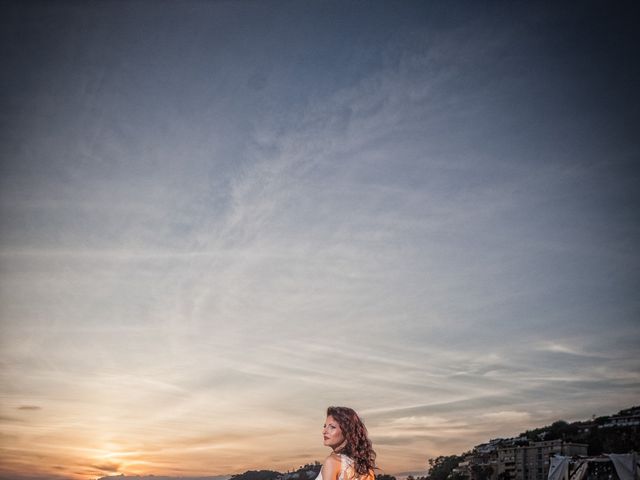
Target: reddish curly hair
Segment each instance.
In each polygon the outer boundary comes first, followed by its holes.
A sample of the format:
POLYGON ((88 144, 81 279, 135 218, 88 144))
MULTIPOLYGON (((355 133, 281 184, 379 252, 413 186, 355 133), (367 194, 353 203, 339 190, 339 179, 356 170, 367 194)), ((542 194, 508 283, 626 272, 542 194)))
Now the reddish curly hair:
POLYGON ((376 452, 373 450, 371 441, 368 437, 368 432, 364 424, 357 414, 353 409, 346 407, 329 406, 327 410, 327 416, 331 416, 339 425, 346 440, 346 444, 338 453, 343 453, 353 459, 355 472, 359 475, 369 475, 375 467, 376 452))

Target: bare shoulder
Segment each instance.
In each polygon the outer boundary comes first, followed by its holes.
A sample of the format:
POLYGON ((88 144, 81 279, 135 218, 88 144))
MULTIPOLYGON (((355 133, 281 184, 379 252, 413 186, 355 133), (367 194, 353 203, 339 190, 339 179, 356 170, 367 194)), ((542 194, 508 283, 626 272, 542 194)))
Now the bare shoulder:
POLYGON ((335 480, 338 476, 340 472, 341 468, 341 459, 339 455, 332 453, 325 460, 322 467, 322 475, 324 480, 335 480))
POLYGON ((337 466, 337 468, 340 468, 341 462, 342 461, 340 455, 335 453, 331 453, 324 461, 323 465, 326 465, 337 466))

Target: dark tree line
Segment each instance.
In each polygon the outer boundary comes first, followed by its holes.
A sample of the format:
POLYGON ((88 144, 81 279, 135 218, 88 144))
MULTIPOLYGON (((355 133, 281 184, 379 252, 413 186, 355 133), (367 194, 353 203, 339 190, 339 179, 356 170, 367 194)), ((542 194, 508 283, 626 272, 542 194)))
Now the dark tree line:
POLYGON ((430 480, 446 480, 452 474, 452 470, 458 466, 458 464, 464 460, 464 455, 451 455, 449 456, 441 456, 428 460, 429 466, 427 477, 430 480))

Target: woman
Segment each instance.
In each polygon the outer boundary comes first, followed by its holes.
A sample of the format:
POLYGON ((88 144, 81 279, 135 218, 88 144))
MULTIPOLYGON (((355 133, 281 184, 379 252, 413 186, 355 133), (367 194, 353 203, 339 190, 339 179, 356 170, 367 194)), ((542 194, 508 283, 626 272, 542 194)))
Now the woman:
POLYGON ((326 459, 316 480, 374 480, 374 474, 376 454, 368 437, 367 430, 355 411, 346 407, 328 407, 327 416, 323 429, 324 445, 330 447, 333 451, 326 459))

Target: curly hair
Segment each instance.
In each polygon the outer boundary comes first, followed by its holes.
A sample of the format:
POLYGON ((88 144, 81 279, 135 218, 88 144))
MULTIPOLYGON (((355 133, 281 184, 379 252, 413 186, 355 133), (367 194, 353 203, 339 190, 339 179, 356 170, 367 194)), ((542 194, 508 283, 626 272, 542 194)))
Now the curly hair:
POLYGON ((339 425, 346 440, 346 444, 339 453, 344 453, 353 459, 355 472, 359 475, 367 475, 375 468, 375 462, 376 454, 372 447, 372 443, 368 437, 368 433, 364 424, 357 414, 353 409, 346 407, 329 406, 327 410, 327 416, 331 416, 339 425))

